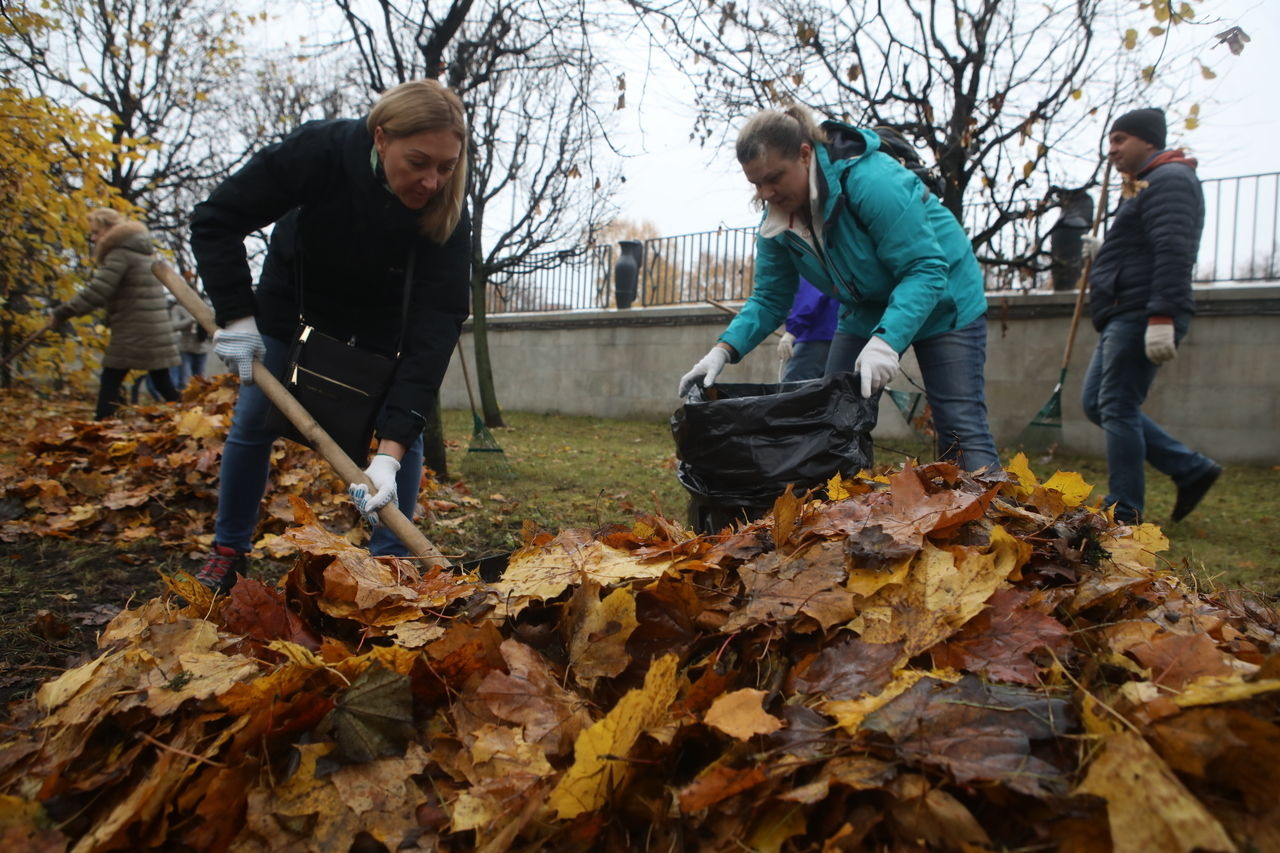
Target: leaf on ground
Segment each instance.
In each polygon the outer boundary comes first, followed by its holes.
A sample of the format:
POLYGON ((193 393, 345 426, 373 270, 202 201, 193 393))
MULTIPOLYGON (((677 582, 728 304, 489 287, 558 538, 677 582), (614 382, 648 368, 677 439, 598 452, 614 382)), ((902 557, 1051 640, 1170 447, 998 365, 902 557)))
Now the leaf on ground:
POLYGON ((848 626, 866 641, 876 643, 904 642, 906 655, 912 656, 949 637, 971 618, 980 612, 994 591, 1025 563, 1031 552, 1030 546, 1007 533, 1002 527, 992 526, 989 547, 954 546, 943 550, 927 542, 912 566, 904 584, 884 587, 866 601, 859 614, 848 626))
POLYGON ((767 694, 763 691, 749 688, 745 688, 722 695, 715 700, 704 716, 704 723, 740 740, 747 740, 756 735, 768 734, 782 728, 782 722, 764 710, 762 703, 767 694))
POLYGON ((973 676, 965 676, 956 685, 925 678, 864 720, 863 727, 889 735, 901 757, 946 768, 961 785, 971 781, 997 781, 1020 793, 1042 797, 1067 791, 1067 773, 1032 754, 1032 744, 1070 732, 1076 721, 1069 701, 1024 688, 985 683, 973 676))
POLYGON ((243 634, 263 643, 278 639, 287 640, 314 651, 320 649, 321 637, 289 608, 280 592, 265 585, 253 578, 242 578, 234 586, 220 612, 220 617, 225 628, 232 633, 243 634))
POLYGON ((381 758, 402 756, 414 733, 411 694, 409 678, 379 665, 369 667, 337 698, 332 713, 335 735, 338 745, 333 757, 348 763, 365 763, 381 758))
POLYGON ((992 679, 1031 685, 1039 683, 1042 666, 1035 658, 1036 653, 1046 649, 1059 659, 1066 657, 1073 648, 1070 631, 1056 619, 1027 605, 1037 593, 1031 590, 1006 589, 993 592, 986 608, 969 622, 948 642, 931 650, 934 665, 985 674, 992 679))
POLYGON ((768 777, 760 767, 736 768, 720 763, 715 763, 701 772, 693 781, 681 788, 678 794, 679 809, 686 814, 698 811, 765 782, 768 777))
POLYGON ((761 623, 793 620, 803 613, 815 619, 823 629, 852 618, 856 613, 853 595, 844 588, 846 570, 838 549, 824 543, 795 554, 783 555, 776 551, 765 554, 738 568, 738 575, 743 581, 746 603, 729 617, 720 630, 730 633, 761 623))
POLYGON ((956 798, 944 791, 930 786, 924 777, 912 774, 898 777, 887 787, 896 798, 888 813, 889 820, 899 828, 903 837, 916 839, 929 849, 986 849, 992 846, 990 838, 969 810, 956 798))
POLYGON ((540 745, 549 756, 565 754, 591 721, 584 700, 561 686, 560 680, 540 654, 528 646, 515 640, 505 640, 499 649, 509 671, 505 673, 495 669, 487 673, 476 689, 475 695, 497 718, 522 725, 526 742, 540 745))
POLYGON ((611 678, 623 672, 632 662, 625 648, 637 625, 635 597, 628 588, 620 587, 614 590, 601 601, 599 586, 591 581, 580 586, 571 600, 566 617, 566 624, 572 631, 568 648, 573 678, 580 685, 590 690, 599 678, 611 678))
POLYGON ((643 686, 624 695, 605 716, 580 734, 574 745, 574 762, 550 794, 547 804, 561 820, 599 809, 626 772, 626 759, 638 738, 649 727, 660 724, 666 717, 677 693, 676 656, 669 655, 655 661, 647 672, 643 686))
POLYGON ((1105 800, 1115 853, 1148 853, 1155 850, 1186 853, 1196 850, 1233 853, 1237 848, 1221 825, 1205 807, 1191 795, 1166 764, 1139 735, 1125 730, 1106 737, 1077 792, 1095 795, 1105 800))
POLYGON ((793 670, 794 689, 801 693, 816 694, 830 700, 850 700, 866 694, 877 694, 892 681, 895 673, 908 660, 901 643, 869 643, 846 632, 815 655, 799 662, 793 670))
POLYGON ((1241 670, 1233 664, 1237 659, 1219 650, 1216 643, 1205 634, 1185 634, 1164 633, 1147 641, 1138 643, 1128 648, 1126 652, 1151 671, 1151 680, 1155 683, 1173 690, 1179 690, 1188 683, 1202 677, 1227 677, 1241 670))
POLYGON ((490 586, 496 597, 498 616, 515 616, 534 601, 546 601, 556 598, 571 586, 589 578, 606 587, 625 581, 662 577, 674 559, 641 560, 627 551, 607 546, 582 531, 565 531, 547 543, 527 546, 512 556, 501 580, 490 586))

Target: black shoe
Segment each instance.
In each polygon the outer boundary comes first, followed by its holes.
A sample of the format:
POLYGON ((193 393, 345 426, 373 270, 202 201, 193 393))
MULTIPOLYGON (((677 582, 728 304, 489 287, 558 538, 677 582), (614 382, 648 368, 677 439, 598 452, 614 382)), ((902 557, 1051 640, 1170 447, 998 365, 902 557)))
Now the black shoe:
POLYGON ((1221 475, 1223 468, 1214 462, 1208 471, 1189 483, 1177 486, 1175 503, 1171 517, 1174 522, 1180 521, 1193 511, 1216 481, 1221 475))
POLYGON ((247 567, 247 558, 245 553, 225 546, 215 544, 212 552, 201 569, 195 574, 195 579, 216 594, 227 594, 235 584, 239 575, 243 575, 247 567))

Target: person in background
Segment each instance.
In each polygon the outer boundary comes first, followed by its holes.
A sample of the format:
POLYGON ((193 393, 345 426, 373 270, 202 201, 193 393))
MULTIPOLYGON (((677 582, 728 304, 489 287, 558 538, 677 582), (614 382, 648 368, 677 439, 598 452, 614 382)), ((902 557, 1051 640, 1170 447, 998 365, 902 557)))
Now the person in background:
POLYGON ((147 371, 159 397, 171 402, 179 398, 170 380, 168 369, 180 362, 166 308, 166 289, 150 270, 156 257, 152 237, 144 224, 129 219, 116 210, 99 208, 88 212, 89 233, 95 265, 90 281, 72 298, 52 311, 48 326, 55 328, 73 317, 105 307, 110 336, 104 356, 95 414, 97 420, 109 418, 124 401, 123 384, 129 372, 136 369, 147 371))
POLYGON ((711 350, 679 382, 681 397, 696 381, 710 387, 726 363, 737 362, 783 322, 792 305, 800 276, 841 303, 842 309, 826 368, 828 374, 852 369, 860 374, 863 397, 880 392, 898 372, 900 353, 913 346, 937 427, 939 456, 972 471, 1000 466, 988 424, 984 388, 987 321, 982 276, 969 241, 955 218, 909 169, 881 150, 878 134, 829 121, 818 127, 803 106, 792 106, 784 111, 766 110, 750 118, 738 134, 736 156, 765 210, 756 238, 755 281, 751 296, 711 350))
POLYGON ((1119 116, 1108 133, 1109 161, 1125 176, 1126 190, 1101 242, 1086 237, 1086 252, 1094 255, 1089 280, 1090 311, 1099 339, 1083 383, 1082 400, 1086 416, 1104 429, 1110 491, 1104 502, 1113 505, 1116 519, 1127 522, 1141 521, 1145 498, 1144 462, 1173 479, 1177 492, 1171 520, 1180 521, 1196 507, 1223 471, 1215 461, 1183 445, 1140 410, 1161 366, 1176 357, 1178 347, 1188 331, 1195 310, 1191 282, 1204 220, 1204 202, 1195 162, 1180 149, 1166 149, 1166 121, 1161 109, 1138 109, 1119 116))
MULTIPOLYGON (((403 332, 393 379, 376 423, 377 452, 364 472, 375 488, 354 484, 348 489, 365 519, 376 525, 378 509, 393 501, 412 519, 423 468, 422 433, 470 307, 469 269, 471 226, 465 206, 467 132, 462 102, 455 93, 433 80, 419 80, 387 89, 364 119, 309 121, 278 143, 263 148, 193 210, 191 245, 220 329, 214 334, 214 352, 240 377, 241 389, 222 459, 214 547, 196 579, 215 591, 228 592, 245 568, 268 476, 271 447, 277 435, 267 424, 271 404, 252 380, 252 363, 259 359, 277 376, 282 374, 305 307, 306 322, 328 336, 394 357, 403 332), (247 234, 275 223, 258 286, 254 289, 244 243, 247 234)), ((373 554, 407 555, 406 546, 383 526, 376 526, 370 544, 373 554)))
MULTIPOLYGON (((180 365, 170 371, 175 387, 180 391, 184 389, 192 376, 203 376, 208 354, 212 348, 212 343, 208 335, 192 315, 179 303, 175 301, 169 308, 171 322, 178 336, 177 344, 181 360, 180 365)), ((205 298, 202 292, 200 297, 205 298)))
POLYGON ((819 290, 802 278, 798 285, 794 302, 785 323, 786 329, 778 345, 781 382, 801 381, 819 378, 824 375, 832 339, 836 331, 838 303, 834 297, 819 290))

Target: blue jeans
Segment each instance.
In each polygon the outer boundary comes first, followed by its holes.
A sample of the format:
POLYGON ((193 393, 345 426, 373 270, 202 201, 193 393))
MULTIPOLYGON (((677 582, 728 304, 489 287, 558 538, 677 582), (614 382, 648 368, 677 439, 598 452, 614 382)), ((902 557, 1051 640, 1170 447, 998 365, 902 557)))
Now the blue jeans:
MULTIPOLYGON (((1214 464, 1209 458, 1191 450, 1167 433, 1140 409, 1160 368, 1145 356, 1146 315, 1129 313, 1113 317, 1102 330, 1085 378, 1082 393, 1083 408, 1088 419, 1104 429, 1109 479, 1109 493, 1105 499, 1106 504, 1114 504, 1117 518, 1126 522, 1139 520, 1144 508, 1145 482, 1144 460, 1181 486, 1210 471, 1214 464)), ((1175 339, 1180 343, 1189 329, 1190 315, 1175 317, 1175 339)))
POLYGON ((180 352, 181 360, 180 364, 170 369, 171 378, 176 389, 183 390, 192 376, 202 376, 207 359, 207 353, 180 352))
POLYGON ((816 340, 812 341, 798 341, 793 344, 792 355, 785 365, 781 378, 782 382, 801 381, 820 378, 823 376, 831 345, 830 340, 816 340))
MULTIPOLYGON (((985 315, 966 326, 911 343, 921 372, 937 435, 935 448, 938 458, 954 462, 966 470, 973 471, 987 467, 999 470, 1000 462, 994 441, 989 429, 984 387, 984 377, 987 325, 985 315)), ((826 369, 827 374, 853 370, 858 355, 868 339, 837 332, 833 341, 826 369)))
MULTIPOLYGON (((272 445, 279 434, 266 428, 265 421, 272 406, 261 390, 255 385, 241 387, 221 462, 218 510, 215 525, 215 543, 245 552, 251 549, 269 474, 269 461, 272 445)), ((396 478, 398 507, 411 520, 416 504, 423 470, 423 443, 420 434, 406 452, 396 478)), ((369 545, 369 551, 375 555, 408 556, 408 548, 382 524, 374 529, 369 545)), ((266 352, 263 361, 273 374, 282 376, 288 359, 289 344, 263 335, 266 352)))

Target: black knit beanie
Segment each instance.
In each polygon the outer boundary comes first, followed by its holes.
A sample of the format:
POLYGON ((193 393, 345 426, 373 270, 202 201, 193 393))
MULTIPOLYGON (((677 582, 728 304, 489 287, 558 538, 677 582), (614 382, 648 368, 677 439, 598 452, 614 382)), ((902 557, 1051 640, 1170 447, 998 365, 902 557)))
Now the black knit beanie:
POLYGON ((1157 108, 1146 108, 1132 111, 1122 115, 1116 119, 1109 132, 1120 131, 1138 137, 1160 149, 1164 149, 1166 142, 1166 123, 1163 111, 1157 108))

